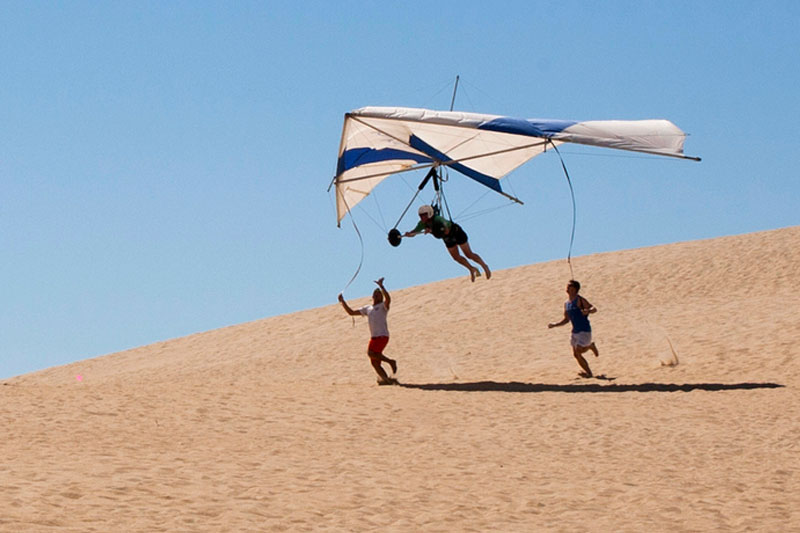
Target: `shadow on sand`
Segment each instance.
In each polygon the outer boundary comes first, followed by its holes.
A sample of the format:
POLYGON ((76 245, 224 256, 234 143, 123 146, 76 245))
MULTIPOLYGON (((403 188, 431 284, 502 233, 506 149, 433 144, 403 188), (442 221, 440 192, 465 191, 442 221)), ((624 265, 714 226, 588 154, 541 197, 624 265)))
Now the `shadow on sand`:
POLYGON ((406 383, 399 383, 399 387, 433 391, 488 392, 492 391, 526 393, 555 392, 580 393, 611 393, 634 392, 681 392, 704 391, 722 391, 781 388, 785 385, 774 383, 695 383, 681 384, 659 383, 621 384, 581 383, 571 384, 556 384, 483 381, 479 382, 414 384, 406 383))

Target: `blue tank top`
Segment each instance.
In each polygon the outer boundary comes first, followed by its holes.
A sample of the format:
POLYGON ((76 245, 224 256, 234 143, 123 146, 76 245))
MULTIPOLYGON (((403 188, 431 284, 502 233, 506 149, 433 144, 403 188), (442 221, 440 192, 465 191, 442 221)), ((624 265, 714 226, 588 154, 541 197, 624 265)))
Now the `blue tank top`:
POLYGON ((584 316, 578 305, 579 298, 578 296, 575 300, 566 302, 565 307, 566 312, 573 326, 572 331, 573 333, 584 332, 591 332, 591 327, 587 316, 584 316))

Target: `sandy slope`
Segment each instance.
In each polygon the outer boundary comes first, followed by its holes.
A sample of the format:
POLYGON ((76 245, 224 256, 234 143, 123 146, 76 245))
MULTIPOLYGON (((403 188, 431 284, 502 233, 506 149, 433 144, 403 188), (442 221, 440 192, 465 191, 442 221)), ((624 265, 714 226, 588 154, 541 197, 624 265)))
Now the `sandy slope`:
POLYGON ((470 284, 466 277, 392 292, 390 356, 398 358, 401 387, 378 387, 364 352, 368 333, 364 319, 351 320, 337 304, 200 334, 6 380, 1 387, 0 531, 443 531, 800 531, 800 328, 795 301, 800 273, 800 226, 774 231, 583 257, 572 260, 586 297, 600 309, 592 320, 601 356, 589 361, 594 371, 614 380, 580 380, 568 346, 569 328, 547 330, 546 323, 560 319, 568 271, 563 261, 496 272, 494 278, 470 284), (680 364, 662 367, 675 350, 680 364))

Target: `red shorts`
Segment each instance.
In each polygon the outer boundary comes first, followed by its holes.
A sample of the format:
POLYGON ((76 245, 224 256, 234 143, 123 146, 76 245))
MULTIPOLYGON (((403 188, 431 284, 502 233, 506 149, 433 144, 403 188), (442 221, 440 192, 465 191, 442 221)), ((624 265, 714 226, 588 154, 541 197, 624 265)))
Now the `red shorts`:
POLYGON ((368 350, 375 353, 381 354, 387 345, 389 341, 389 336, 380 336, 378 337, 373 337, 371 338, 368 346, 368 350))

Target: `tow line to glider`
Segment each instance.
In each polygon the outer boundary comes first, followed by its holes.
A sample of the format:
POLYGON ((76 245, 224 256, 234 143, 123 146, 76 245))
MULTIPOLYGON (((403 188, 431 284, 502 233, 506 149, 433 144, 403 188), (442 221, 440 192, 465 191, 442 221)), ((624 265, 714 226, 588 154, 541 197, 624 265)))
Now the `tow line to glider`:
POLYGON ((573 186, 566 166, 562 156, 557 147, 553 144, 553 148, 559 157, 569 187, 572 204, 572 225, 569 248, 567 257, 567 261, 570 271, 570 279, 575 279, 571 261, 571 257, 574 241, 576 225, 576 201, 573 186))
POLYGON ((355 280, 360 272, 363 265, 365 253, 365 249, 362 235, 356 223, 354 218, 350 212, 350 219, 352 223, 359 240, 361 250, 359 263, 353 275, 347 283, 340 292, 340 294, 344 294, 344 293, 355 280))

